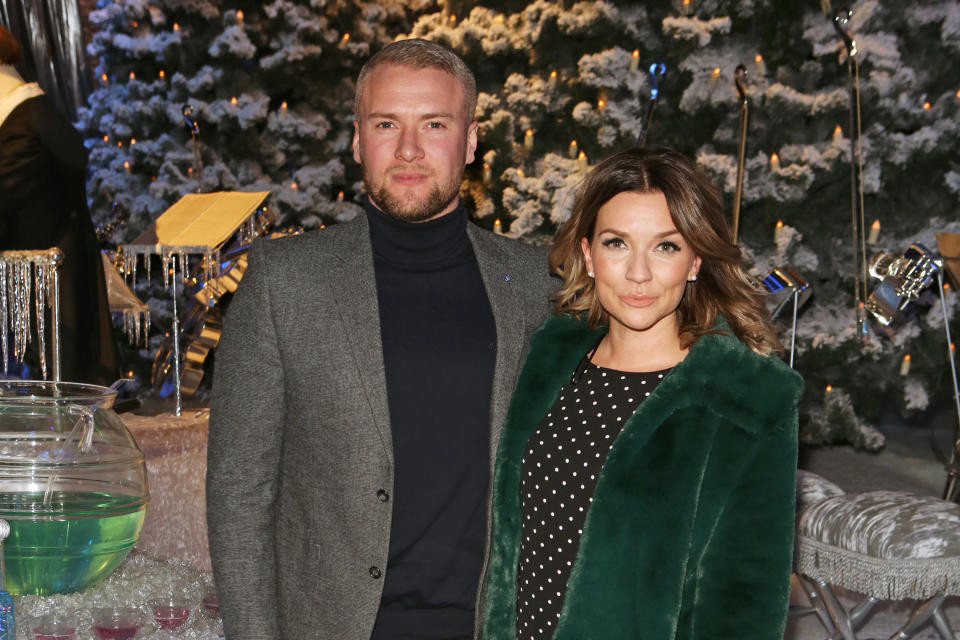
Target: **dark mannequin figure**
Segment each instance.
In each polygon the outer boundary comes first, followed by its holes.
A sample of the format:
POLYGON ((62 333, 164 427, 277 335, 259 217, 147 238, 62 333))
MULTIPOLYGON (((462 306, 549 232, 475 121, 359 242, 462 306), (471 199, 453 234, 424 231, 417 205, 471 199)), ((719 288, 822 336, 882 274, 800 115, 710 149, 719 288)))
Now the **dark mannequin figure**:
MULTIPOLYGON (((61 359, 61 378, 65 381, 110 384, 119 373, 100 252, 86 202, 85 189, 86 150, 78 133, 34 83, 25 83, 13 67, 19 59, 19 45, 8 30, 0 25, 0 195, 0 250, 44 249, 56 246, 62 250, 64 258, 60 267, 61 359)), ((35 379, 41 376, 34 354, 28 354, 24 375, 35 379)), ((36 336, 31 350, 36 351, 36 336)))

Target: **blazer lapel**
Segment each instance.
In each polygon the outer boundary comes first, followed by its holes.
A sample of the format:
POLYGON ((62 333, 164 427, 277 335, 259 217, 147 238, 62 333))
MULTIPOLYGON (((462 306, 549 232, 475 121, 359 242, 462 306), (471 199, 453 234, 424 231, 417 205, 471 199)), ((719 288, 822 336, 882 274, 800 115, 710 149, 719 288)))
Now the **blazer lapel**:
POLYGON ((467 227, 495 322, 497 345, 491 403, 490 460, 492 469, 501 430, 511 398, 524 347, 524 325, 522 297, 516 279, 519 275, 511 272, 509 256, 487 233, 471 223, 467 227))
POLYGON ((326 279, 332 291, 348 340, 348 346, 356 363, 373 418, 388 460, 393 464, 393 451, 389 414, 376 283, 368 225, 365 215, 359 214, 349 225, 354 233, 344 233, 337 236, 332 247, 334 258, 326 279))

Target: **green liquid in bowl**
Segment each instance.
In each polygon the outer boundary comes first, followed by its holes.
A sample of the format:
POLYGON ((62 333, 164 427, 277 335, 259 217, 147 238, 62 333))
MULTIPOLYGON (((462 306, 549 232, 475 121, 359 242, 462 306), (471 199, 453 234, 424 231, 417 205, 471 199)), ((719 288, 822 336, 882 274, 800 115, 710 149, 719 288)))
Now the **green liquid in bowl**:
POLYGON ((146 512, 146 500, 137 496, 92 492, 69 492, 55 491, 48 505, 37 511, 37 505, 43 505, 44 492, 0 493, 0 518, 7 519, 11 529, 10 536, 3 542, 7 591, 15 595, 31 594, 42 595, 79 591, 94 585, 110 574, 126 557, 139 538, 146 512))

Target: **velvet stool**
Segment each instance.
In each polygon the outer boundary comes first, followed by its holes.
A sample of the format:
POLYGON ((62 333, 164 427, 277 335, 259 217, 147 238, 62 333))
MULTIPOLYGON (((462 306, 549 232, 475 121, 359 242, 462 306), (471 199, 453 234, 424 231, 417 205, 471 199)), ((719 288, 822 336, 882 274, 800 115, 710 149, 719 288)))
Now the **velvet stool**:
POLYGON ((796 539, 794 568, 811 603, 810 607, 793 609, 792 614, 816 614, 827 630, 830 638, 857 639, 856 631, 876 602, 905 599, 917 599, 922 601, 905 623, 889 640, 907 640, 929 621, 944 640, 957 640, 940 606, 947 596, 960 595, 960 505, 936 498, 889 491, 847 494, 834 484, 812 473, 799 471, 796 539), (865 595, 865 599, 851 609, 844 608, 831 586, 839 586, 865 595))

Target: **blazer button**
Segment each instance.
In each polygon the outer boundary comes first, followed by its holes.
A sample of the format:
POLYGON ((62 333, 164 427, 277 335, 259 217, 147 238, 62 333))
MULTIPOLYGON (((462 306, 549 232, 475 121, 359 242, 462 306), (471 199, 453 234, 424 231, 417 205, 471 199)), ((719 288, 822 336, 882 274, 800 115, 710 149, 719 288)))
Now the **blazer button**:
POLYGON ((379 501, 384 503, 389 500, 389 495, 387 491, 383 489, 379 489, 376 494, 379 501))
POLYGON ((379 568, 375 566, 371 566, 369 569, 369 573, 372 578, 377 579, 381 578, 383 572, 379 568))

